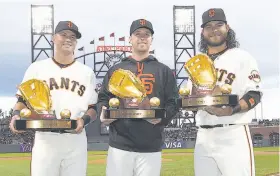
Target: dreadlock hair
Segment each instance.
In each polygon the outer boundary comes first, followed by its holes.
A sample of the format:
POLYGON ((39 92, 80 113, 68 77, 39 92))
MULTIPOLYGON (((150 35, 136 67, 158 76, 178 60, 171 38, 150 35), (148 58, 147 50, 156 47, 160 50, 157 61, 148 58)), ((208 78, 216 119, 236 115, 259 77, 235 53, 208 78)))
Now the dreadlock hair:
MULTIPOLYGON (((238 48, 240 45, 236 38, 236 34, 233 29, 229 28, 229 30, 227 34, 226 41, 226 45, 228 49, 234 48, 238 48)), ((208 48, 207 46, 207 42, 206 42, 202 33, 201 34, 201 39, 199 43, 199 51, 203 52, 201 53, 206 53, 208 48)))

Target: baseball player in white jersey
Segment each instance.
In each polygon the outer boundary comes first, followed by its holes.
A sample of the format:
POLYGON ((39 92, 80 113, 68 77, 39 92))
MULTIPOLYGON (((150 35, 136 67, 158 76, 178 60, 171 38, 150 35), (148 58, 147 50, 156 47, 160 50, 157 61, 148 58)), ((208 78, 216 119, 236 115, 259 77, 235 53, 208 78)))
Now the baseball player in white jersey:
MULTIPOLYGON (((32 152, 31 171, 31 176, 86 176, 87 164, 87 140, 84 126, 96 119, 95 105, 97 101, 97 95, 95 91, 95 75, 91 68, 75 61, 73 54, 77 43, 77 39, 81 39, 81 34, 75 24, 70 21, 61 21, 57 25, 53 39, 55 50, 54 57, 32 63, 27 70, 25 74, 22 82, 32 79, 39 79, 45 81, 50 89, 53 109, 56 113, 56 117, 60 119, 60 112, 64 109, 69 109, 71 112, 71 119, 77 119, 77 127, 74 133, 68 133, 65 131, 54 131, 48 132, 36 131, 32 152)), ((18 101, 14 108, 14 114, 10 123, 10 127, 13 132, 17 133, 20 132, 14 129, 14 120, 19 118, 19 111, 27 106, 21 96, 20 92, 17 92, 18 101)))
MULTIPOLYGON (((199 44, 200 51, 207 54, 214 62, 217 73, 217 85, 228 84, 232 86, 232 94, 236 94, 240 97, 239 104, 234 107, 229 106, 221 107, 208 106, 203 109, 198 111, 196 115, 196 124, 198 128, 197 138, 195 147, 194 160, 195 176, 255 176, 254 157, 250 132, 248 126, 254 116, 253 108, 260 102, 262 94, 260 90, 260 77, 256 60, 247 52, 238 48, 239 44, 235 39, 235 33, 230 27, 227 22, 223 9, 214 8, 216 9, 210 9, 203 13, 202 18, 202 26, 201 40, 199 44)), ((188 86, 191 90, 192 94, 199 94, 198 90, 192 85, 191 81, 188 81, 188 86)))

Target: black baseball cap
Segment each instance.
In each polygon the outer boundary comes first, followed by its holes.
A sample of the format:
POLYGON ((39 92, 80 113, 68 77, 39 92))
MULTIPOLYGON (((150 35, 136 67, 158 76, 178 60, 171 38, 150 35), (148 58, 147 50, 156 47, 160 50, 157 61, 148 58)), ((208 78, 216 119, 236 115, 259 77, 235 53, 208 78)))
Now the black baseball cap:
POLYGON ((130 34, 131 36, 133 32, 140 28, 146 28, 150 30, 153 35, 154 33, 153 26, 151 22, 147 20, 143 19, 139 19, 134 21, 133 21, 130 28, 130 34))
POLYGON ((73 22, 69 21, 60 21, 57 25, 55 29, 55 34, 64 30, 69 30, 75 33, 78 40, 79 39, 81 38, 81 33, 80 33, 78 28, 73 22))
POLYGON ((201 27, 203 28, 204 27, 206 23, 213 21, 222 21, 226 23, 227 23, 226 17, 224 12, 223 9, 219 8, 212 8, 210 9, 209 9, 203 13, 202 18, 202 23, 201 27))

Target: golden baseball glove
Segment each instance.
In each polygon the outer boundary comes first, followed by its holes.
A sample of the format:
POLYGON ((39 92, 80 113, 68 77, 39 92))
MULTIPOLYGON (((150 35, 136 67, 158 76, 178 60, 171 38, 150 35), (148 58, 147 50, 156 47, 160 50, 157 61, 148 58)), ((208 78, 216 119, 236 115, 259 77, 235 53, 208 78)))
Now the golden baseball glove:
POLYGON ((146 91, 145 87, 140 79, 134 74, 131 71, 122 69, 117 69, 119 70, 114 71, 109 81, 109 83, 108 88, 110 92, 120 98, 132 98, 143 99, 145 96, 146 98, 146 91))
POLYGON ((215 69, 213 61, 207 55, 203 54, 198 54, 185 63, 184 67, 186 71, 189 75, 191 80, 196 88, 201 89, 213 90, 216 84, 217 80, 217 76, 216 69, 215 69))
POLYGON ((50 91, 48 85, 43 81, 36 79, 31 79, 27 81, 22 83, 18 88, 23 98, 26 102, 28 106, 29 109, 33 110, 37 113, 39 114, 45 112, 49 112, 51 108, 52 104, 51 100, 50 91))

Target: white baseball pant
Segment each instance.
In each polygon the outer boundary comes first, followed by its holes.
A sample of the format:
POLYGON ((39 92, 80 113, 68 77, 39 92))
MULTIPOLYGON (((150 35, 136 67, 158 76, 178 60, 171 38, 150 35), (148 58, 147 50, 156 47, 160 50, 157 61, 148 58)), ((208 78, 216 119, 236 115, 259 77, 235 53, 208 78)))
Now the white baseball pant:
POLYGON ((197 138, 194 155, 194 160, 195 176, 255 176, 254 154, 253 153, 251 137, 248 125, 232 125, 234 126, 220 127, 209 129, 204 129, 200 128, 198 131, 197 138))
POLYGON ((106 176, 160 176, 161 164, 161 152, 145 153, 134 152, 126 151, 118 149, 111 147, 110 146, 108 150, 107 163, 106 172, 106 176))
POLYGON ((31 171, 31 176, 86 176, 87 164, 87 141, 85 131, 80 134, 61 134, 57 133, 41 132, 35 134, 34 145, 32 150, 31 171))

